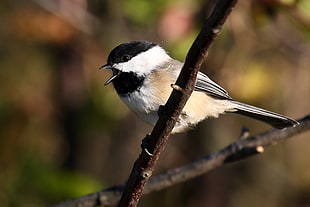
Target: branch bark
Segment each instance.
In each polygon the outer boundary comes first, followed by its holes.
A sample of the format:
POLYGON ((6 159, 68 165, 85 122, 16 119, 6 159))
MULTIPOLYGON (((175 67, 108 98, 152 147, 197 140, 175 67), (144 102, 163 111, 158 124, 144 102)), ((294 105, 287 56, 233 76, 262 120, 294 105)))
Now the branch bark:
POLYGON ((182 90, 176 90, 174 89, 165 106, 162 113, 159 118, 150 135, 146 135, 147 143, 147 148, 151 155, 143 149, 138 159, 135 162, 131 173, 127 182, 118 206, 121 207, 135 207, 138 203, 145 185, 151 176, 160 154, 163 150, 174 126, 182 110, 194 89, 195 84, 198 71, 204 59, 207 55, 207 52, 210 46, 221 30, 221 28, 237 1, 238 0, 218 0, 210 16, 206 20, 201 30, 189 51, 185 61, 184 65, 175 85, 182 90))
MULTIPOLYGON (((154 191, 158 191, 199 176, 225 164, 248 158, 255 154, 262 153, 257 148, 261 149, 263 147, 270 146, 300 133, 310 130, 310 114, 304 118, 299 120, 300 125, 282 130, 274 129, 264 132, 255 136, 237 140, 229 145, 218 151, 210 154, 202 158, 191 163, 151 178, 145 188, 144 194, 150 193, 154 191)), ((93 207, 99 205, 109 206, 114 205, 118 202, 124 188, 124 185, 118 185, 95 193, 70 200, 51 206, 49 207, 93 207)))

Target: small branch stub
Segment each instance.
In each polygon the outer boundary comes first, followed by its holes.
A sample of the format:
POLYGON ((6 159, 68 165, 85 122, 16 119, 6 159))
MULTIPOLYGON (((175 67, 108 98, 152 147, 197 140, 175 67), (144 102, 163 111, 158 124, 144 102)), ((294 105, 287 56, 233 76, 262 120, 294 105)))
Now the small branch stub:
POLYGON ((256 150, 258 153, 263 153, 264 151, 264 147, 262 146, 258 146, 257 145, 256 150))
POLYGON ((245 139, 249 137, 250 135, 249 129, 246 127, 242 127, 240 135, 240 138, 238 139, 245 139))
POLYGON ((185 90, 178 85, 176 84, 171 84, 171 87, 175 90, 182 92, 185 90))
POLYGON ((219 26, 217 27, 213 29, 212 28, 212 32, 216 35, 217 35, 221 32, 222 28, 223 27, 219 26))
POLYGON ((147 179, 151 177, 152 175, 152 171, 150 170, 144 170, 146 171, 142 171, 141 176, 145 179, 147 179))

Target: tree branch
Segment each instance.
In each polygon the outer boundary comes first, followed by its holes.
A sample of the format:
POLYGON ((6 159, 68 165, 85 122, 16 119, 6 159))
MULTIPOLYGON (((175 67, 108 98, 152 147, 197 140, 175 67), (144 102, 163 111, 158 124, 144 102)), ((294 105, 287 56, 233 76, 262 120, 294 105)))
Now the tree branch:
MULTIPOLYGON (((171 170, 167 172, 151 178, 146 186, 143 195, 154 191, 158 191, 204 174, 224 164, 237 161, 251 157, 253 154, 262 153, 262 151, 256 149, 262 149, 267 146, 273 145, 279 142, 295 135, 306 131, 310 129, 310 114, 304 118, 299 120, 300 125, 282 130, 274 129, 264 132, 255 136, 237 140, 219 151, 212 153, 187 165, 171 170)), ((124 187, 123 185, 118 185, 95 193, 70 200, 51 206, 49 207, 93 207, 99 205, 111 206, 116 204, 119 200, 124 187)))
POLYGON ((127 182, 122 196, 119 203, 118 207, 135 207, 140 199, 143 189, 148 180, 151 176, 160 154, 163 150, 174 126, 182 110, 194 89, 195 84, 198 71, 205 57, 210 46, 221 30, 221 28, 237 1, 238 0, 218 0, 210 16, 205 22, 198 36, 191 47, 187 56, 181 72, 177 80, 175 85, 182 90, 176 90, 174 89, 165 106, 162 113, 153 129, 151 134, 146 136, 148 153, 144 149, 134 164, 132 171, 127 182))
POLYGON ((204 157, 189 164, 169 171, 163 174, 151 178, 145 190, 145 194, 156 190, 160 190, 184 181, 188 180, 206 173, 224 164, 234 162, 243 159, 251 157, 252 155, 262 153, 264 148, 265 147, 273 145, 281 141, 291 137, 302 132, 304 132, 310 129, 310 114, 302 119, 298 120, 300 124, 294 127, 291 127, 280 130, 278 129, 272 129, 257 135, 249 137, 245 139, 240 139, 232 143, 220 150, 216 152, 210 154, 204 157))

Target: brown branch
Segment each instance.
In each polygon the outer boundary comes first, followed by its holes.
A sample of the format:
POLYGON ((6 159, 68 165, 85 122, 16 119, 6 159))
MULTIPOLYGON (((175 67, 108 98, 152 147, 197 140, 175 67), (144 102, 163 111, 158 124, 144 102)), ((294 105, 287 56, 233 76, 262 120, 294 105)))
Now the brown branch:
MULTIPOLYGON (((229 163, 248 158, 255 154, 261 153, 260 149, 267 146, 273 145, 279 142, 295 135, 306 131, 310 129, 310 115, 302 119, 298 120, 301 125, 284 129, 285 130, 272 129, 266 132, 244 139, 240 139, 220 150, 206 156, 187 165, 171 170, 167 172, 151 178, 145 188, 144 193, 145 194, 160 190, 188 180, 206 173, 224 164, 229 163)), ((120 186, 115 186, 105 190, 64 202, 51 206, 52 207, 91 207, 99 205, 111 206, 117 203, 124 188, 121 184, 120 186)))
POLYGON ((204 58, 206 57, 208 49, 221 30, 221 28, 237 1, 238 0, 218 0, 209 18, 205 22, 198 36, 190 49, 181 72, 175 84, 183 90, 176 90, 174 89, 165 106, 151 134, 147 136, 147 150, 152 153, 152 157, 144 149, 134 164, 133 168, 126 185, 118 206, 121 207, 135 207, 140 199, 143 189, 148 180, 151 176, 160 154, 163 150, 174 126, 182 110, 194 89, 195 84, 198 71, 204 58))
POLYGON ((188 180, 206 173, 224 164, 234 162, 243 159, 251 157, 252 155, 262 153, 261 149, 265 149, 263 147, 271 146, 281 141, 291 137, 299 133, 304 132, 310 129, 310 115, 302 119, 298 120, 300 124, 294 127, 291 127, 280 130, 278 129, 272 129, 268 131, 262 133, 245 139, 240 139, 234 142, 222 149, 216 152, 210 154, 204 157, 189 164, 169 171, 163 174, 153 177, 149 182, 145 190, 145 194, 156 190, 160 190, 184 181, 188 180))

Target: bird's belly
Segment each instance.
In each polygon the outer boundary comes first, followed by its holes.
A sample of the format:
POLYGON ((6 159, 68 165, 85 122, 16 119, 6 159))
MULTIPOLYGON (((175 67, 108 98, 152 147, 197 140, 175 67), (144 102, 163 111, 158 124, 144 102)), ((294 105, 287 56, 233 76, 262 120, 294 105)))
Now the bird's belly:
MULTIPOLYGON (((218 117, 218 115, 226 112, 235 110, 232 107, 232 106, 228 100, 223 100, 215 99, 201 92, 194 91, 185 106, 173 130, 173 133, 181 132, 195 125, 208 117, 218 117)), ((121 96, 122 101, 134 112, 138 115, 139 118, 154 126, 158 119, 158 110, 161 105, 165 105, 168 97, 163 98, 155 95, 158 93, 146 93, 145 90, 140 90, 125 96, 121 96)))
POLYGON ((158 101, 158 99, 154 99, 154 97, 149 97, 153 95, 149 93, 144 93, 143 90, 139 90, 141 91, 137 91, 125 96, 121 96, 122 101, 140 118, 151 125, 155 125, 158 119, 158 110, 160 106, 165 104, 165 102, 163 101, 158 101))
POLYGON ((202 92, 194 91, 189 99, 186 104, 173 130, 173 133, 181 132, 190 128, 194 126, 205 119, 209 117, 213 117, 217 118, 221 114, 227 112, 231 112, 235 111, 234 107, 229 100, 224 100, 216 99, 202 92))

